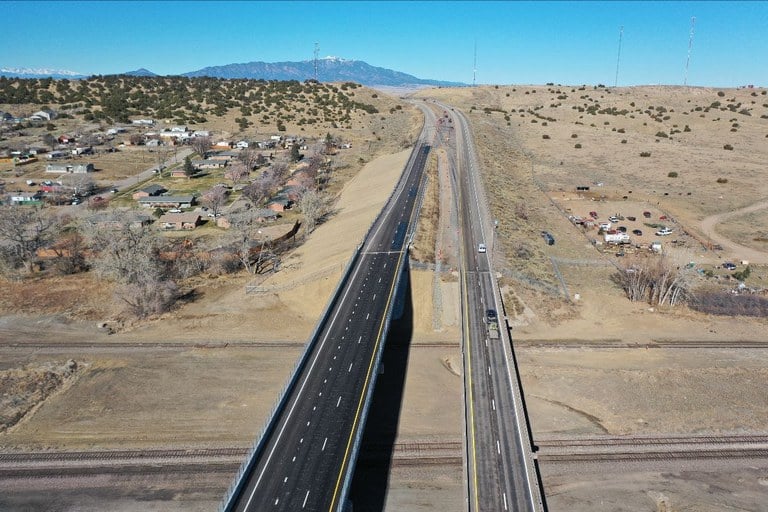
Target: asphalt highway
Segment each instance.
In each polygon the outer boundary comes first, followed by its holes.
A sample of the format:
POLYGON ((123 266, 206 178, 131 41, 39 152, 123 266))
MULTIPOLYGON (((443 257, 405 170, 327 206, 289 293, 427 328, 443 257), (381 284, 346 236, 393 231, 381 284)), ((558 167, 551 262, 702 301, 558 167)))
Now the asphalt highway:
POLYGON ((237 492, 225 510, 233 511, 336 511, 344 506, 348 478, 354 468, 359 437, 363 431, 368 400, 372 393, 397 285, 407 253, 406 242, 412 230, 415 205, 429 146, 418 143, 394 194, 372 227, 346 282, 339 290, 327 320, 312 343, 313 347, 284 401, 284 407, 278 410, 237 492))
POLYGON ((492 275, 492 255, 495 244, 494 227, 488 220, 487 208, 478 181, 469 129, 464 116, 444 105, 455 129, 456 171, 455 181, 458 186, 459 217, 461 230, 463 319, 467 437, 468 499, 470 511, 537 511, 538 496, 537 481, 529 476, 525 456, 530 457, 530 442, 527 428, 521 435, 521 409, 515 404, 516 371, 504 344, 507 336, 491 340, 487 328, 487 310, 492 309, 499 313, 500 329, 506 328, 495 294, 495 282, 492 275), (486 245, 488 252, 479 252, 480 244, 486 245))

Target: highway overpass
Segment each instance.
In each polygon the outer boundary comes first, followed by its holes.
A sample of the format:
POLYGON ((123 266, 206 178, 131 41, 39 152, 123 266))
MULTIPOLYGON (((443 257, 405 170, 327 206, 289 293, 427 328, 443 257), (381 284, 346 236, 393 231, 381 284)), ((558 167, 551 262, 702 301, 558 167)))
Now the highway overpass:
POLYGON ((267 427, 242 469, 222 507, 226 511, 340 511, 344 509, 369 403, 372 394, 401 276, 407 257, 407 245, 413 231, 424 167, 431 147, 420 140, 414 149, 404 172, 388 202, 371 227, 364 241, 356 251, 313 335, 267 427))

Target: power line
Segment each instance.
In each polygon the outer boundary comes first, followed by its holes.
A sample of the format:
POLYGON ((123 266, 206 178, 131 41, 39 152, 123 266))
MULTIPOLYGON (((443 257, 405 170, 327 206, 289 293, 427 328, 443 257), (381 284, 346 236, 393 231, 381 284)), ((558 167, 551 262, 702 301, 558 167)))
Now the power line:
POLYGON ((618 49, 616 66, 616 70, 614 87, 617 87, 619 71, 619 65, 620 61, 621 51, 623 32, 623 26, 620 27, 620 32, 618 45, 618 49))

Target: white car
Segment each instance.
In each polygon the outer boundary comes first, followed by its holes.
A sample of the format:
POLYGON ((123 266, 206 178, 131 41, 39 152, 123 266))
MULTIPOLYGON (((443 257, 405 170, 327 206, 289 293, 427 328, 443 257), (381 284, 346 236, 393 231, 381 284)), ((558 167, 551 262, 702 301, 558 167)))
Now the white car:
POLYGON ((665 227, 663 227, 655 233, 658 236, 664 236, 672 234, 673 230, 669 228, 665 227))
POLYGON ((486 253, 487 251, 486 245, 482 243, 481 242, 478 246, 478 253, 486 253))

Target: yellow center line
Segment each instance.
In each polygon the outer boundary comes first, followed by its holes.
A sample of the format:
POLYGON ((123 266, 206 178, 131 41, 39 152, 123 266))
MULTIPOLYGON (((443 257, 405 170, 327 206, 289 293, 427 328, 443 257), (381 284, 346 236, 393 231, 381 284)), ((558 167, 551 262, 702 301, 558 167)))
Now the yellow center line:
MULTIPOLYGON (((346 467, 351 446, 363 404, 374 363, 387 317, 400 270, 402 263, 403 257, 407 252, 407 248, 404 246, 399 255, 385 308, 384 314, 381 321, 374 348, 367 372, 362 392, 360 396, 352 427, 347 443, 342 463, 337 480, 329 512, 333 512, 340 488, 341 481, 346 467)), ((411 217, 409 220, 409 226, 415 211, 415 207, 411 213, 411 217)))

